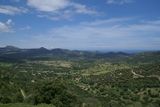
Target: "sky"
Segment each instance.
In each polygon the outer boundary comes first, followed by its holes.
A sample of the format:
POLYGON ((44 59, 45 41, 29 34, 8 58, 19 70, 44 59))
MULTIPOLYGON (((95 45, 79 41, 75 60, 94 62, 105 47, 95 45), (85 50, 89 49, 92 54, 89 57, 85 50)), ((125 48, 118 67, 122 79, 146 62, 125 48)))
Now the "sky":
POLYGON ((0 47, 8 45, 12 45, 21 48, 35 48, 44 47, 49 49, 58 48, 70 49, 83 50, 160 50, 160 0, 0 0, 0 47))

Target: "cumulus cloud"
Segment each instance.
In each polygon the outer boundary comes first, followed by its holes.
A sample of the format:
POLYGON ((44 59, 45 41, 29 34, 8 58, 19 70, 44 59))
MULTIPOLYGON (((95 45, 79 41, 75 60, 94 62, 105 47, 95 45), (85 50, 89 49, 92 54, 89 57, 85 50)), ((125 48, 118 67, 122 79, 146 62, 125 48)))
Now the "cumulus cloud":
POLYGON ((0 14, 13 15, 17 14, 26 13, 28 10, 22 7, 19 8, 17 7, 6 5, 0 5, 0 14))
POLYGON ((50 19, 57 20, 62 18, 66 19, 69 18, 75 14, 96 14, 98 13, 94 10, 89 8, 85 5, 73 2, 70 0, 28 0, 27 5, 41 12, 42 13, 37 16, 40 17, 45 17, 50 19))
POLYGON ((134 1, 132 0, 107 0, 107 4, 115 4, 124 5, 122 4, 132 3, 134 1))
POLYGON ((49 48, 57 47, 73 49, 117 49, 121 50, 124 49, 159 49, 160 43, 160 35, 159 37, 160 31, 160 23, 155 23, 160 21, 160 20, 146 21, 140 22, 142 21, 138 21, 135 23, 130 23, 135 19, 129 18, 113 18, 115 19, 100 20, 92 22, 88 22, 82 23, 78 25, 66 26, 52 29, 49 33, 41 34, 32 38, 35 44, 39 44, 45 46, 49 48))
POLYGON ((9 19, 5 22, 1 22, 0 20, 0 32, 12 32, 13 31, 11 27, 12 23, 13 23, 11 19, 9 19))

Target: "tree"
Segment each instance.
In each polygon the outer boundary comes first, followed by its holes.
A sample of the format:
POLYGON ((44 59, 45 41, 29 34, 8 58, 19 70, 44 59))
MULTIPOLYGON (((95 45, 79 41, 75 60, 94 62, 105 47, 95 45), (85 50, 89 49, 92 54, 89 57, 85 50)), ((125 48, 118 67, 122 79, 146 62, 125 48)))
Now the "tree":
POLYGON ((35 85, 35 87, 33 89, 33 95, 31 100, 33 104, 38 104, 43 103, 56 105, 54 106, 58 107, 72 107, 70 106, 74 104, 72 103, 76 103, 77 99, 76 101, 76 96, 73 95, 67 91, 67 87, 65 86, 64 81, 56 80, 52 81, 47 81, 41 82, 35 85))

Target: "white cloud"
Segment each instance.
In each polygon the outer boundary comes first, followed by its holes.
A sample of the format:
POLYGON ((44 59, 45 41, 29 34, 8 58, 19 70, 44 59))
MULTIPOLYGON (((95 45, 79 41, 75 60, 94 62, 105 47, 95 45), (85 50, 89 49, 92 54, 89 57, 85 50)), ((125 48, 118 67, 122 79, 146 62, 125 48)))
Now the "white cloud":
POLYGON ((85 5, 73 2, 70 1, 72 0, 28 0, 27 4, 31 7, 36 9, 37 10, 41 12, 38 16, 39 17, 44 17, 54 20, 64 19, 68 19, 72 17, 73 16, 75 15, 73 14, 86 14, 90 15, 92 14, 96 14, 98 13, 94 10, 89 8, 85 5))
POLYGON ((8 25, 12 24, 12 20, 10 19, 8 19, 6 23, 8 25))
POLYGON ((134 23, 130 23, 135 19, 129 18, 113 18, 115 19, 99 20, 100 21, 82 23, 78 25, 66 26, 52 29, 50 32, 43 34, 38 35, 40 36, 35 36, 32 38, 35 44, 39 44, 45 46, 49 48, 58 47, 62 48, 79 49, 120 49, 118 50, 127 49, 160 49, 160 35, 159 37, 160 31, 160 24, 154 22, 159 22, 159 20, 149 21, 142 22, 138 21, 133 24, 134 23))
POLYGON ((115 4, 124 5, 122 4, 132 3, 134 1, 132 0, 107 0, 107 4, 115 4))
POLYGON ((28 10, 24 8, 20 7, 20 8, 7 5, 0 5, 0 12, 1 14, 12 15, 23 13, 26 13, 28 10))
POLYGON ((57 10, 65 8, 68 4, 69 3, 68 0, 28 0, 28 5, 35 8, 40 11, 50 12, 57 11, 57 10))
POLYGON ((11 19, 8 19, 7 22, 0 22, 0 32, 12 32, 13 31, 11 27, 13 22, 12 21, 11 19))
POLYGON ((98 13, 94 10, 89 8, 85 5, 80 4, 76 3, 71 3, 71 7, 72 5, 73 7, 74 8, 76 13, 89 14, 96 14, 98 13))

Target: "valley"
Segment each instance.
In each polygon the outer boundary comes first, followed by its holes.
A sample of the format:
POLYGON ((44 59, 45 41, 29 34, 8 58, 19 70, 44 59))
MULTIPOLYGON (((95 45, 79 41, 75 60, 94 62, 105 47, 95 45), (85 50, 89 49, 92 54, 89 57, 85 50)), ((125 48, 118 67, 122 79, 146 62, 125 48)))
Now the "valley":
POLYGON ((130 54, 126 53, 119 52, 107 53, 93 52, 81 51, 73 51, 60 49, 48 50, 44 48, 34 49, 26 49, 26 50, 13 47, 5 47, 0 49, 0 107, 57 107, 160 107, 160 52, 147 52, 130 54))

